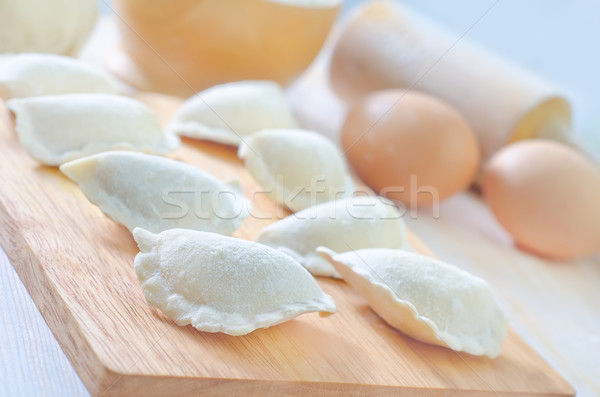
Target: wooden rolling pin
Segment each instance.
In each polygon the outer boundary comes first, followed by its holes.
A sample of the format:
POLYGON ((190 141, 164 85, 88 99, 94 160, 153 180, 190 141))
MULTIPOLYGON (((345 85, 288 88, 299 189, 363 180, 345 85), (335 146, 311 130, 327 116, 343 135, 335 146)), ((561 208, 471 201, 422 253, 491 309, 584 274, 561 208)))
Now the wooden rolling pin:
POLYGON ((387 1, 374 1, 356 8, 343 25, 331 58, 331 82, 336 92, 347 101, 351 101, 369 92, 387 88, 402 88, 418 90, 438 97, 453 105, 463 113, 478 136, 484 161, 507 142, 534 137, 543 137, 566 141, 571 128, 571 113, 569 103, 553 87, 532 74, 511 64, 458 36, 397 2, 387 1))

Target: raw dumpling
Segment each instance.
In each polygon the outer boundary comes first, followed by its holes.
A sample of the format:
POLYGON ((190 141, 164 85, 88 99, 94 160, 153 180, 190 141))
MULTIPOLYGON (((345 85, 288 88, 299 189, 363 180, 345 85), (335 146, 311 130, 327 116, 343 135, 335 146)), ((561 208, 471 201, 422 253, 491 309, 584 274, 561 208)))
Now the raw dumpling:
POLYGON ((7 106, 16 116, 16 130, 20 140, 32 157, 47 165, 59 165, 65 162, 104 151, 120 149, 135 150, 159 154, 165 154, 175 149, 179 144, 179 138, 172 134, 163 134, 157 115, 153 110, 141 102, 117 95, 103 94, 66 94, 19 99, 12 99, 7 102, 7 106))
POLYGON ((115 151, 102 153, 63 164, 60 168, 63 173, 79 184, 81 189, 90 201, 99 206, 102 211, 112 219, 124 225, 131 231, 138 226, 156 233, 171 228, 184 228, 200 230, 230 235, 237 229, 250 210, 250 202, 244 198, 238 182, 226 183, 220 182, 210 175, 191 165, 158 156, 126 151, 115 151))
POLYGON ((476 355, 486 355, 492 358, 498 356, 507 331, 507 317, 496 302, 490 289, 485 281, 448 264, 409 251, 385 249, 366 249, 338 254, 321 246, 317 251, 330 261, 346 282, 356 289, 368 302, 375 312, 388 323, 406 334, 421 341, 442 346, 476 355))
POLYGON ((285 97, 283 90, 277 83, 269 81, 241 81, 214 86, 193 96, 181 105, 168 128, 169 131, 192 138, 210 140, 235 146, 239 145, 246 136, 257 131, 268 128, 293 128, 297 125, 285 97))
POLYGON ((314 275, 342 278, 331 264, 315 251, 318 246, 325 246, 337 252, 342 252, 365 248, 391 248, 398 249, 407 248, 405 225, 401 214, 391 201, 378 197, 359 196, 325 203, 300 211, 270 225, 263 229, 259 234, 256 241, 276 248, 294 257, 314 275))
POLYGON ((157 235, 137 227, 132 233, 141 251, 135 258, 135 270, 145 297, 149 304, 160 309, 179 325, 191 325, 200 331, 221 332, 232 335, 243 335, 260 328, 265 328, 281 323, 307 312, 335 313, 336 304, 331 297, 323 293, 311 275, 299 264, 287 255, 261 244, 211 233, 172 228, 157 235))
POLYGON ((5 100, 12 98, 73 93, 97 92, 110 93, 116 93, 117 89, 108 76, 101 70, 69 57, 49 54, 26 53, 24 54, 6 55, 0 56, 0 98, 5 100))
POLYGON ((346 163, 342 153, 330 140, 315 132, 306 130, 294 129, 272 129, 258 132, 248 137, 239 147, 238 156, 245 160, 245 166, 255 179, 273 199, 293 211, 298 211, 325 202, 352 196, 354 185, 347 171, 346 163))
POLYGON ((76 55, 80 48, 87 40, 94 27, 98 14, 97 0, 16 0, 14 1, 0 1, 0 53, 33 52, 39 52, 69 55, 76 55))

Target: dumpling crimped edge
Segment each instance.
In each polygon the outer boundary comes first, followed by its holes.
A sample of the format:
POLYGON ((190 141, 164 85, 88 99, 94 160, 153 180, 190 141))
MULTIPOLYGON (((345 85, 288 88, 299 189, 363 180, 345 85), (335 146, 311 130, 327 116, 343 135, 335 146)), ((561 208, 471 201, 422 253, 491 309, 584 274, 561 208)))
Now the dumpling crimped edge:
MULTIPOLYGON (((134 267, 145 297, 149 304, 158 308, 179 325, 191 325, 198 330, 208 332, 221 332, 235 336, 245 335, 257 329, 270 327, 292 319, 302 314, 313 312, 319 312, 321 316, 327 316, 336 312, 338 307, 332 297, 321 291, 321 297, 302 302, 296 302, 278 306, 275 310, 265 313, 254 315, 249 318, 235 314, 223 313, 206 305, 194 305, 194 302, 188 302, 185 297, 168 290, 156 272, 160 266, 160 260, 157 250, 159 235, 140 228, 135 228, 132 233, 140 249, 134 260, 134 267), (236 325, 225 325, 224 319, 236 322, 236 325)), ((313 277, 298 263, 299 268, 306 272, 308 276, 313 277)), ((267 248, 282 255, 275 250, 265 246, 267 248)), ((226 239, 230 237, 220 236, 226 239)))
MULTIPOLYGON (((363 268, 355 266, 351 263, 342 262, 336 259, 340 254, 337 253, 326 247, 318 247, 316 251, 331 263, 338 272, 342 274, 343 278, 347 281, 350 277, 350 272, 362 278, 370 284, 381 295, 409 309, 415 320, 421 324, 426 326, 432 331, 432 335, 428 335, 426 331, 422 336, 406 334, 419 340, 448 347, 453 350, 462 351, 475 355, 485 355, 491 358, 497 357, 500 353, 501 345, 505 338, 508 319, 504 312, 500 309, 502 325, 500 343, 493 343, 493 341, 483 341, 476 337, 470 337, 467 341, 463 341, 454 334, 440 330, 438 326, 430 319, 420 315, 416 307, 409 301, 401 299, 391 288, 363 268), (432 336, 437 340, 431 340, 431 336, 432 336)), ((482 281, 487 287, 487 283, 479 278, 457 268, 456 270, 464 273, 468 276, 482 281)), ((353 254, 358 255, 355 252, 351 251, 342 254, 353 254)))

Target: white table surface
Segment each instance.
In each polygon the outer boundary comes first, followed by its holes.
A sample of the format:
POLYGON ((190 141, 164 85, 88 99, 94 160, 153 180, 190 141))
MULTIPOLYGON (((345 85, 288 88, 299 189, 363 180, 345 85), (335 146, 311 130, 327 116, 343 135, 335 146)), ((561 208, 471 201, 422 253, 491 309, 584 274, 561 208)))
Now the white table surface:
MULTIPOLYGON (((440 219, 433 219, 430 213, 422 212, 414 219, 407 217, 408 226, 441 258, 487 279, 492 285, 511 317, 511 326, 570 382, 581 396, 600 396, 600 273, 600 255, 572 263, 550 263, 520 252, 512 247, 510 238, 500 227, 477 197, 469 194, 461 194, 442 203, 440 219)), ((498 2, 483 20, 470 31, 470 36, 525 65, 562 87, 574 105, 576 131, 586 150, 600 156, 600 101, 596 101, 600 90, 600 56, 595 49, 600 33, 600 3, 596 1, 503 0, 498 2)), ((0 251, 0 396, 84 396, 88 394, 5 255, 0 251)), ((407 2, 432 15, 458 31, 467 29, 494 1, 467 1, 441 2, 412 0, 407 2)))

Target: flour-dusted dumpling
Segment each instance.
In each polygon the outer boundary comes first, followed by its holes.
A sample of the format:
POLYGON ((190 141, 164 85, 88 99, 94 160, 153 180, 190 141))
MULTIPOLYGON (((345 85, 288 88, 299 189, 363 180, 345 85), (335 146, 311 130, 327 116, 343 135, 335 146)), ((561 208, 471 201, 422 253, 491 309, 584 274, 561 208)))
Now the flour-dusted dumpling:
POLYGON ((210 140, 235 146, 239 145, 246 136, 257 131, 268 128, 294 128, 297 124, 293 116, 282 89, 277 83, 269 81, 240 81, 214 86, 197 94, 184 102, 178 110, 168 128, 169 131, 192 138, 210 140))
POLYGON ((191 325, 200 331, 221 332, 232 335, 243 335, 260 328, 265 328, 281 323, 307 312, 335 313, 336 304, 331 297, 323 293, 311 275, 291 257, 264 245, 212 233, 178 229, 167 230, 157 235, 136 227, 133 233, 141 252, 135 257, 135 270, 145 297, 149 304, 160 309, 179 325, 191 325))
POLYGON ((238 156, 245 160, 245 166, 255 179, 274 200, 293 211, 298 211, 321 203, 352 196, 354 191, 354 185, 347 171, 346 163, 342 153, 330 140, 315 132, 301 129, 267 129, 251 135, 239 146, 238 156))
POLYGON ((63 173, 78 183, 87 198, 112 219, 124 225, 131 231, 138 226, 156 233, 171 228, 184 228, 207 231, 229 235, 237 229, 250 210, 250 202, 243 197, 238 181, 228 183, 220 182, 209 174, 191 165, 158 156, 126 151, 114 151, 102 153, 63 164, 60 168, 63 173))
POLYGON ((35 52, 53 53, 68 55, 76 55, 80 48, 86 41, 93 29, 98 15, 98 6, 96 0, 5 0, 0 2, 0 53, 35 52))
POLYGON ((96 92, 109 93, 117 93, 117 88, 102 70, 69 57, 49 54, 25 53, 0 56, 0 98, 4 99, 48 95, 75 93, 92 93, 96 92))
POLYGON ((68 161, 104 151, 121 149, 140 151, 159 154, 165 154, 175 149, 179 144, 179 138, 172 134, 164 134, 156 113, 150 108, 141 102, 121 96, 108 94, 65 94, 19 99, 12 99, 7 102, 7 106, 16 116, 16 129, 20 141, 32 157, 47 165, 59 165, 68 161))
POLYGON ((263 229, 255 241, 276 248, 294 257, 314 275, 323 276, 341 277, 329 262, 315 251, 318 246, 325 246, 336 252, 342 252, 365 248, 390 248, 399 249, 408 248, 405 226, 402 215, 391 201, 378 197, 366 196, 359 196, 325 203, 300 211, 270 225, 263 229))
POLYGON ((450 265, 419 254, 402 250, 382 249, 366 249, 338 254, 321 246, 317 251, 330 261, 343 278, 365 298, 376 313, 388 323, 413 338, 429 343, 448 347, 454 350, 463 351, 475 355, 486 355, 493 358, 498 355, 507 331, 507 317, 497 303, 487 283, 481 279, 450 265))

